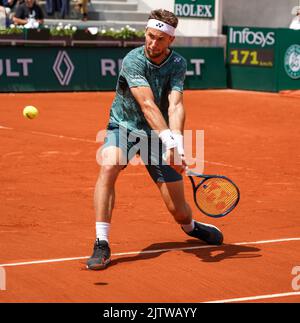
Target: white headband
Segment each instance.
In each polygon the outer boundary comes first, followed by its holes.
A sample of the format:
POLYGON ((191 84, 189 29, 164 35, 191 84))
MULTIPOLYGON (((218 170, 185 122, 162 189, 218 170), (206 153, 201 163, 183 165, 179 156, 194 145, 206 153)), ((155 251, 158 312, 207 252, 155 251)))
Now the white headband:
POLYGON ((155 19, 150 19, 148 20, 147 29, 148 27, 153 28, 159 30, 166 33, 167 34, 171 36, 174 36, 175 32, 175 28, 174 27, 163 22, 155 19))

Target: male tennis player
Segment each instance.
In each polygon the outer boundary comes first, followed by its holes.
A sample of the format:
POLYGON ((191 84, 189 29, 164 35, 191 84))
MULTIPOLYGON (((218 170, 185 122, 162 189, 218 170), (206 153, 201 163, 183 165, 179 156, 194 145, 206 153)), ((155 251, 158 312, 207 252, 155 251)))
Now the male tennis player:
POLYGON ((119 75, 115 98, 112 105, 106 138, 102 150, 102 164, 100 174, 96 186, 94 198, 96 214, 96 240, 93 253, 87 262, 87 268, 94 270, 105 269, 110 261, 109 232, 115 197, 114 187, 118 176, 124 165, 120 161, 125 160, 125 165, 138 152, 132 148, 138 142, 140 147, 147 147, 148 154, 141 153, 142 160, 149 159, 145 163, 147 170, 159 189, 162 197, 169 211, 177 222, 188 235, 199 239, 209 244, 217 245, 222 244, 223 236, 219 229, 214 226, 197 222, 192 219, 192 212, 184 197, 184 187, 181 173, 185 170, 183 143, 183 133, 185 117, 185 111, 183 105, 183 88, 186 71, 186 60, 169 47, 174 40, 175 30, 178 24, 178 18, 171 12, 160 9, 151 12, 146 29, 146 36, 145 45, 129 52, 123 61, 122 68, 119 75), (153 149, 148 144, 152 129, 163 149, 153 149), (126 140, 134 133, 139 140, 126 140))

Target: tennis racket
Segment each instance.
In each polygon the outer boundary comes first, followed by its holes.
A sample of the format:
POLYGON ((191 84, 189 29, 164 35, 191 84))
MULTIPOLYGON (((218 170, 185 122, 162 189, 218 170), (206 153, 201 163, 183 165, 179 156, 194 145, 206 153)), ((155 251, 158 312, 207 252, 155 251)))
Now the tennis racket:
POLYGON ((215 218, 219 218, 224 216, 231 212, 237 205, 239 201, 240 197, 240 193, 239 189, 235 183, 227 177, 219 175, 208 175, 198 174, 188 170, 187 174, 192 184, 193 188, 193 193, 194 201, 199 210, 206 215, 215 218), (196 177, 200 179, 200 183, 196 184, 195 179, 196 177))

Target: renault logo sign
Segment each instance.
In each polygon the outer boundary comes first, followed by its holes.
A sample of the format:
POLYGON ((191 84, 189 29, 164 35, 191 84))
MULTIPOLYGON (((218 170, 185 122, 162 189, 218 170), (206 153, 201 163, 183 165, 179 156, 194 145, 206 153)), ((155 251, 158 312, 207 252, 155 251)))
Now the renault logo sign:
POLYGON ((66 51, 59 51, 54 64, 53 66, 53 70, 58 80, 62 86, 66 86, 69 85, 72 76, 74 71, 74 66, 71 60, 66 51), (61 69, 65 67, 63 70, 61 69))

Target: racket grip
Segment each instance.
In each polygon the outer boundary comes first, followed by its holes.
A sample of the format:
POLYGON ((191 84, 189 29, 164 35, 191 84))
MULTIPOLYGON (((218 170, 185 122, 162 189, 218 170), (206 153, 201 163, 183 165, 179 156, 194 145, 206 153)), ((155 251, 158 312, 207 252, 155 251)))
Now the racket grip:
POLYGON ((201 175, 199 174, 194 172, 190 170, 189 170, 188 166, 186 166, 186 170, 184 171, 186 171, 186 175, 189 176, 196 176, 196 177, 201 175))

